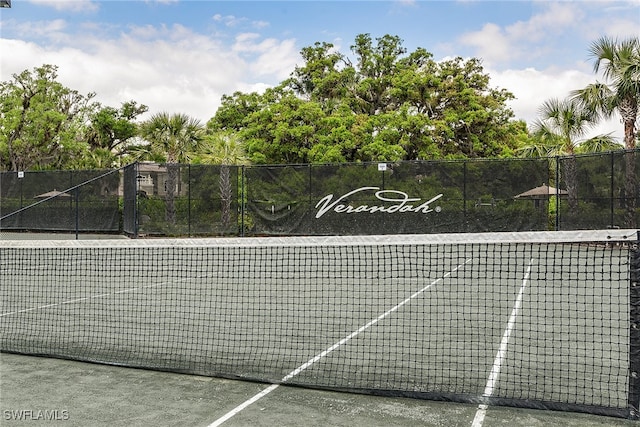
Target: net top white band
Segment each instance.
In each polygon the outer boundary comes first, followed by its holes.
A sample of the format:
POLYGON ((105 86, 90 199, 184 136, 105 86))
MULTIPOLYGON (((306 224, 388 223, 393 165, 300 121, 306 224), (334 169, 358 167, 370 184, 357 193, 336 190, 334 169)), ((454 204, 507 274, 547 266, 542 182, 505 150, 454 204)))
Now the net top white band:
POLYGON ((98 248, 160 247, 277 247, 300 246, 364 246, 470 244, 474 243, 485 244, 508 243, 569 243, 592 242, 635 242, 638 237, 638 229, 613 229, 609 230, 547 231, 515 232, 462 233, 427 234, 346 236, 265 237, 225 238, 183 238, 91 240, 0 240, 0 248, 53 248, 57 247, 98 248))

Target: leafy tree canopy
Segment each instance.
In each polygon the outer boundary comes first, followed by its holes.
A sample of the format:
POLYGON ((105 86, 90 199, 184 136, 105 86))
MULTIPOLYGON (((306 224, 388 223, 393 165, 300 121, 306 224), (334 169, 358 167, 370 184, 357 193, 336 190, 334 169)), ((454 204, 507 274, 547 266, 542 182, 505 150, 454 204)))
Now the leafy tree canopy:
POLYGON ((90 102, 94 94, 83 95, 74 90, 67 88, 57 81, 57 66, 44 65, 31 71, 26 70, 19 74, 14 74, 12 80, 0 83, 1 112, 0 117, 0 163, 2 169, 21 170, 36 168, 60 168, 82 156, 87 147, 78 137, 78 131, 86 122, 92 107, 90 102))
POLYGON ((255 163, 314 163, 357 161, 387 161, 465 157, 491 157, 512 155, 527 135, 525 123, 513 121, 513 113, 505 104, 514 97, 509 91, 492 88, 479 60, 457 58, 438 63, 432 59, 432 54, 421 48, 408 54, 397 36, 386 35, 374 41, 369 34, 360 34, 351 47, 352 59, 336 51, 331 43, 318 43, 301 51, 304 63, 295 69, 290 78, 263 94, 238 92, 222 98, 222 105, 207 125, 210 131, 236 131, 247 144, 247 155, 255 163))
POLYGON ((98 168, 109 168, 115 166, 127 151, 127 145, 138 133, 136 118, 148 110, 146 106, 132 101, 124 103, 119 109, 102 105, 94 101, 95 93, 81 94, 77 91, 66 87, 58 81, 57 66, 47 64, 13 75, 12 79, 0 83, 0 170, 56 169, 79 168, 87 169, 98 168))

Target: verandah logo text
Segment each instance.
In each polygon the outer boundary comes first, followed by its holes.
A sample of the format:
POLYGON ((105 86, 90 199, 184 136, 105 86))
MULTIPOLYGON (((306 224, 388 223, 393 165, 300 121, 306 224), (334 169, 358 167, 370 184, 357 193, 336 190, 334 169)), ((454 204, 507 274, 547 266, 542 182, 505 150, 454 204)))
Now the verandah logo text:
POLYGON ((409 212, 422 213, 424 214, 435 211, 440 212, 439 207, 431 208, 432 204, 444 195, 440 194, 416 206, 414 202, 420 202, 421 198, 410 198, 406 193, 396 190, 382 190, 378 187, 362 187, 351 191, 334 200, 334 195, 330 194, 322 198, 315 206, 318 210, 315 218, 319 218, 329 211, 333 211, 337 213, 359 213, 366 212, 370 213, 381 212, 389 214, 409 212), (375 191, 375 197, 380 201, 387 204, 369 206, 364 204, 355 206, 341 202, 358 192, 375 191))

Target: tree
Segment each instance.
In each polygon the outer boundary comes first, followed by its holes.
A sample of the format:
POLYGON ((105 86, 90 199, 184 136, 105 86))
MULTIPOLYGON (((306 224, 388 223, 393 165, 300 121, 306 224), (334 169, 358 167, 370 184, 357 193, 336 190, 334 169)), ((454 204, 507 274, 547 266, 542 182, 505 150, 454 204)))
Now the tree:
POLYGON ((374 41, 368 33, 357 36, 351 49, 354 60, 336 51, 331 43, 321 43, 302 49, 303 64, 295 68, 290 78, 261 95, 236 93, 231 97, 226 97, 210 124, 213 129, 237 132, 246 143, 248 156, 255 163, 292 163, 412 160, 451 157, 490 157, 510 155, 527 136, 525 123, 512 121, 513 113, 505 104, 514 96, 507 91, 492 88, 479 60, 458 58, 438 63, 432 59, 432 54, 421 48, 408 53, 397 36, 386 35, 374 41))
POLYGON ((618 41, 605 36, 592 43, 590 50, 590 55, 594 61, 594 73, 602 71, 606 82, 596 82, 572 93, 574 99, 584 107, 594 112, 598 117, 607 119, 612 118, 616 112, 620 114, 624 127, 624 142, 626 150, 635 148, 635 127, 639 112, 638 107, 640 100, 640 39, 634 38, 618 41))
POLYGON ((101 152, 105 154, 102 156, 112 163, 108 166, 112 167, 118 158, 119 166, 122 166, 122 158, 127 152, 128 148, 127 143, 137 136, 138 132, 138 128, 135 120, 142 114, 148 111, 147 105, 139 105, 134 101, 122 103, 119 109, 107 106, 101 107, 91 115, 87 138, 93 152, 101 152))
POLYGON ((199 150, 193 157, 199 163, 230 165, 246 165, 250 163, 246 155, 245 144, 237 134, 229 132, 208 132, 204 138, 199 150))
POLYGON ((34 168, 61 168, 73 162, 89 152, 88 145, 80 136, 94 105, 90 103, 95 94, 82 95, 76 91, 66 87, 57 81, 57 67, 52 65, 44 65, 31 71, 26 70, 19 74, 12 74, 12 80, 0 83, 0 169, 23 170, 34 168))
POLYGON ((306 47, 301 50, 301 56, 305 62, 304 66, 295 68, 292 78, 285 83, 307 100, 313 100, 324 104, 323 109, 332 110, 346 94, 347 89, 352 78, 352 73, 342 73, 341 69, 346 65, 350 65, 340 53, 333 50, 334 46, 329 43, 316 42, 313 47, 306 47))
POLYGON ((167 164, 166 199, 166 206, 165 219, 170 224, 175 224, 175 205, 174 200, 179 168, 177 163, 188 161, 190 154, 196 151, 204 138, 204 128, 199 121, 184 114, 170 114, 162 112, 153 115, 150 119, 142 123, 140 129, 140 136, 148 141, 149 145, 145 148, 147 153, 161 153, 165 156, 167 164))
POLYGON ((429 137, 444 157, 500 157, 512 153, 522 139, 526 139, 525 127, 523 122, 512 121, 515 114, 506 106, 506 102, 514 98, 513 94, 503 89, 491 88, 489 76, 483 72, 480 60, 474 58, 464 61, 460 57, 438 64, 435 72, 432 76, 428 88, 424 89, 426 102, 418 103, 419 108, 426 109, 434 127, 432 131, 428 133, 429 137))
POLYGON ((523 147, 520 151, 524 156, 570 156, 563 163, 566 189, 568 194, 568 204, 571 212, 576 212, 578 205, 577 182, 577 166, 575 154, 579 152, 588 152, 609 150, 616 147, 615 142, 610 135, 601 135, 584 140, 585 135, 597 124, 597 118, 595 114, 574 100, 569 99, 565 100, 552 99, 546 101, 539 109, 540 118, 534 122, 532 128, 534 139, 537 143, 523 147))
POLYGON ((76 168, 109 168, 114 166, 126 151, 126 143, 137 135, 136 117, 147 111, 146 105, 139 105, 134 101, 123 103, 119 109, 101 105, 93 100, 95 93, 83 95, 57 82, 57 66, 45 65, 13 75, 11 80, 0 83, 0 170, 6 169, 17 170, 53 168, 57 169, 76 168))
POLYGON ((204 141, 203 146, 199 153, 200 159, 208 163, 217 164, 221 164, 219 183, 222 210, 221 215, 221 222, 225 228, 229 225, 231 217, 231 207, 233 191, 231 180, 230 165, 243 165, 250 164, 246 155, 244 145, 240 138, 235 133, 218 132, 207 134, 204 141))
MULTIPOLYGON (((606 82, 596 82, 572 93, 574 99, 587 109, 593 112, 599 118, 611 118, 616 112, 620 114, 624 128, 624 144, 627 151, 636 148, 636 123, 638 119, 640 96, 640 40, 636 37, 619 41, 608 37, 602 37, 591 44, 590 55, 594 62, 594 73, 602 71, 606 82)), ((637 187, 635 169, 635 154, 628 152, 625 159, 626 178, 625 183, 625 197, 627 212, 626 222, 628 226, 635 227, 635 217, 634 213, 637 187)))
POLYGON ((357 63, 354 84, 350 89, 352 96, 352 108, 355 113, 363 113, 371 116, 397 107, 392 91, 394 77, 404 69, 404 62, 399 59, 406 53, 406 49, 401 46, 402 41, 399 37, 386 35, 378 39, 375 46, 369 34, 361 34, 356 37, 355 44, 351 46, 351 50, 356 56, 357 63))

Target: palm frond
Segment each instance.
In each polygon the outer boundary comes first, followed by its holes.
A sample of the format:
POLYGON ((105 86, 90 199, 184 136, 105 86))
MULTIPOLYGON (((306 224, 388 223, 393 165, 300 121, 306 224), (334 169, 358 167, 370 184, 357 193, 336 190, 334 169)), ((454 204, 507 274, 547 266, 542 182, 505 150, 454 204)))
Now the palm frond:
POLYGON ((580 143, 577 149, 577 152, 582 153, 589 153, 611 151, 621 150, 625 147, 614 139, 611 132, 608 134, 598 135, 594 137, 588 139, 580 143))

